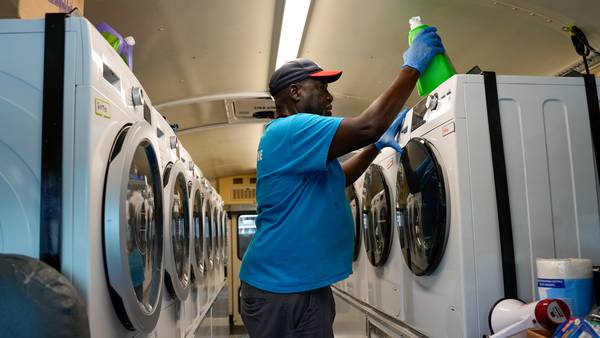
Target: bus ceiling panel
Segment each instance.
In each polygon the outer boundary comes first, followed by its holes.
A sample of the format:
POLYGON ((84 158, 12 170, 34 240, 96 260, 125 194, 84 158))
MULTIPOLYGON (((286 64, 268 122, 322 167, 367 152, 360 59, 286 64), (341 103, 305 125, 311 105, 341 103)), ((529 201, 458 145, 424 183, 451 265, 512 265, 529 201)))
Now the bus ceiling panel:
POLYGON ((116 0, 86 2, 85 15, 95 24, 104 20, 124 35, 132 35, 136 40, 134 56, 134 71, 155 103, 162 102, 212 93, 243 91, 261 91, 266 89, 267 78, 269 74, 269 60, 274 22, 276 1, 270 0, 242 1, 232 0, 208 1, 185 1, 129 0, 124 2, 116 0))

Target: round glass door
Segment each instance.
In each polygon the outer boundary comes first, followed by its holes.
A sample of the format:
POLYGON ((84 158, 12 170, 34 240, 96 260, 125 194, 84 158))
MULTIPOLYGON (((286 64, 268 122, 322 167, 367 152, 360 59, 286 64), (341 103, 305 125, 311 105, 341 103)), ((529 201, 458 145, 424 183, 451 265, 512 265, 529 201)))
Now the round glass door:
POLYGON ((152 331, 156 324, 160 310, 163 268, 163 199, 160 172, 155 147, 151 141, 152 129, 147 123, 138 123, 122 130, 113 146, 109 160, 105 185, 103 220, 103 236, 105 260, 111 298, 117 313, 124 326, 131 330, 139 330, 147 333, 152 331))
POLYGON ((202 215, 203 201, 200 191, 196 190, 194 194, 193 201, 192 218, 194 234, 194 254, 195 262, 192 263, 195 268, 194 276, 197 280, 204 271, 203 240, 203 219, 202 215))
POLYGON ((356 193, 356 191, 353 185, 346 188, 346 197, 348 201, 352 215, 355 227, 354 228, 354 242, 353 261, 356 261, 359 255, 361 243, 361 219, 359 207, 359 199, 356 193))
POLYGON ((393 230, 392 225, 391 192, 385 180, 383 170, 380 166, 371 164, 365 174, 364 188, 363 215, 364 238, 367 255, 372 265, 377 266, 382 266, 387 260, 391 247, 393 230))
POLYGON ((217 210, 216 206, 213 205, 213 209, 211 211, 211 224, 212 232, 211 230, 212 237, 211 242, 212 240, 213 261, 217 264, 219 263, 219 259, 217 241, 218 234, 217 231, 217 222, 218 224, 217 210))
POLYGON ((176 177, 171 206, 171 242, 175 263, 177 278, 181 286, 185 288, 189 284, 190 276, 190 243, 191 239, 190 235, 189 212, 188 198, 186 181, 183 173, 179 172, 176 177))
POLYGON ((205 229, 204 234, 206 250, 206 254, 208 269, 212 269, 214 264, 212 254, 212 246, 213 248, 212 241, 213 234, 212 227, 212 205, 209 199, 207 199, 205 204, 204 213, 204 225, 205 229))
POLYGON ((430 275, 439 264, 443 256, 448 236, 449 224, 446 189, 442 170, 428 142, 420 138, 413 138, 406 144, 405 149, 400 159, 401 164, 398 169, 397 178, 396 217, 402 251, 406 264, 417 275, 430 275))

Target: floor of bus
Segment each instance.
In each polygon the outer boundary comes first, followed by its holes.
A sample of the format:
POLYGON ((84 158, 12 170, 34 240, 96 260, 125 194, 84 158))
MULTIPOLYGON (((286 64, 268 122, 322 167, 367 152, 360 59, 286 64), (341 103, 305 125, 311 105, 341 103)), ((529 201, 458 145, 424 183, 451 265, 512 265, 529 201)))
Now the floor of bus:
POLYGON ((195 337, 200 338, 208 337, 219 338, 247 338, 249 337, 246 331, 243 327, 236 327, 230 326, 230 322, 228 306, 228 288, 226 284, 219 293, 212 307, 206 315, 195 333, 195 337))
MULTIPOLYGON (((198 338, 210 337, 219 338, 249 338, 245 328, 232 325, 228 311, 228 288, 226 284, 217 297, 211 309, 202 322, 194 336, 198 338)), ((334 323, 334 332, 336 338, 351 338, 366 337, 365 330, 365 321, 364 314, 334 294, 336 301, 336 319, 334 323)), ((385 335, 380 336, 385 338, 385 335)))

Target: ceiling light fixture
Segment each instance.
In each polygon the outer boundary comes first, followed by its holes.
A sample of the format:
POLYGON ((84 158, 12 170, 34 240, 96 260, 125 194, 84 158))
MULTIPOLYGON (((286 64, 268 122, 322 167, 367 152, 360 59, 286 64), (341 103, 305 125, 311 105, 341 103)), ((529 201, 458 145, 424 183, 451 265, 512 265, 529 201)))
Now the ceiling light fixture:
POLYGON ((281 31, 279 39, 278 49, 275 70, 286 62, 297 58, 310 6, 312 0, 286 0, 284 10, 281 31))

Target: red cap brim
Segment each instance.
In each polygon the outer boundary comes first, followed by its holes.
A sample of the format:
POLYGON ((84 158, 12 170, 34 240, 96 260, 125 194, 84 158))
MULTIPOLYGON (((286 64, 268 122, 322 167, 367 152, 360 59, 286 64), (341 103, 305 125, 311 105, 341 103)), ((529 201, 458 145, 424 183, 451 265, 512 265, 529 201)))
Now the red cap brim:
POLYGON ((324 80, 328 82, 332 82, 336 81, 340 78, 342 74, 342 70, 321 70, 323 71, 316 72, 309 75, 309 77, 314 78, 318 78, 324 80))

